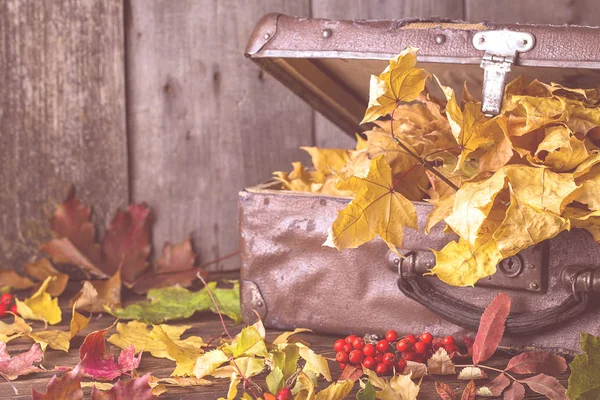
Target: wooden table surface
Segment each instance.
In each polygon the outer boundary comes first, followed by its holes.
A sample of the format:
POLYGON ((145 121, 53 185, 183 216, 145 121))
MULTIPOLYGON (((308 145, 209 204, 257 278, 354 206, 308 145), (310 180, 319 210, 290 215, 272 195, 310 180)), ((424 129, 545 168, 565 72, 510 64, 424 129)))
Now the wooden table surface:
MULTIPOLYGON (((75 366, 79 361, 79 349, 86 334, 109 326, 115 321, 112 316, 106 314, 99 317, 94 315, 88 327, 74 338, 71 343, 71 350, 67 353, 48 348, 42 364, 49 370, 55 366, 75 366)), ((224 379, 211 379, 215 384, 208 386, 187 388, 169 387, 167 392, 161 395, 158 399, 216 399, 227 394, 229 381, 224 379)), ((10 385, 5 382, 0 383, 0 399, 30 399, 32 386, 43 393, 47 384, 54 372, 44 372, 21 377, 12 382, 21 394, 15 395, 10 385)), ((194 335, 201 336, 206 342, 224 332, 218 317, 211 313, 198 313, 191 318, 171 323, 193 325, 184 337, 194 335)), ((158 377, 168 377, 176 366, 174 361, 152 357, 149 353, 144 353, 138 371, 140 375, 149 372, 158 377)), ((418 399, 438 399, 434 386, 436 380, 444 381, 457 391, 462 391, 467 382, 456 380, 456 376, 435 377, 426 375, 422 383, 418 399)), ((296 336, 308 342, 313 350, 326 357, 334 358, 335 354, 332 348, 335 337, 307 333, 296 336)), ((8 351, 13 355, 31 348, 31 341, 19 338, 8 343, 8 351)), ((499 352, 485 364, 497 368, 505 367, 511 355, 499 352)), ((70 319, 70 310, 65 306, 62 323, 51 328, 67 330, 70 319)), ((336 362, 329 362, 335 380, 341 372, 336 362)), ((228 320, 230 334, 237 334, 243 326, 235 326, 228 320)), ((281 331, 267 329, 267 339, 273 340, 281 331)), ((527 399, 546 399, 527 389, 527 399)), ((266 389, 263 375, 252 379, 266 389)), ((568 372, 559 377, 562 384, 566 386, 568 372)), ((89 399, 91 389, 84 388, 84 399, 89 399)), ((108 343, 116 356, 120 349, 108 343)), ((357 384, 349 398, 354 398, 359 385, 357 384)), ((498 374, 489 371, 489 381, 498 374)), ((40 323, 34 323, 34 329, 40 329, 40 323)), ((481 380, 476 382, 478 387, 485 382, 481 380)), ((327 386, 324 381, 321 386, 327 386)))

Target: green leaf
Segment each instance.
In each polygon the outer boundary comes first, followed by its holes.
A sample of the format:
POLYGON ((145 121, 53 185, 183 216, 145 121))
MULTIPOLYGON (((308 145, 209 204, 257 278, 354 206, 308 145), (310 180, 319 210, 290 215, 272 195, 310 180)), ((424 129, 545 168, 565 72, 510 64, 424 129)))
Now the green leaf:
POLYGON ((265 342, 257 328, 253 326, 248 326, 242 330, 231 345, 222 347, 225 351, 231 353, 233 357, 248 356, 255 356, 268 357, 268 353, 265 342))
POLYGON ((299 355, 307 362, 304 368, 305 372, 308 371, 314 372, 318 374, 323 375, 328 382, 332 381, 330 370, 326 359, 309 348, 301 344, 296 344, 299 349, 299 355))
POLYGON ((266 383, 270 393, 277 393, 283 388, 284 384, 284 380, 282 370, 278 367, 274 367, 270 374, 267 375, 266 379, 266 383))
POLYGON ((285 363, 282 370, 285 379, 287 379, 296 372, 298 360, 299 360, 299 350, 298 346, 294 345, 289 345, 284 348, 285 356, 285 363))
POLYGON ((221 350, 214 350, 205 353, 199 357, 196 361, 193 372, 196 378, 202 378, 212 373, 222 364, 228 361, 229 357, 221 350))
POLYGON ((600 375, 598 371, 600 371, 600 338, 586 333, 581 333, 581 348, 585 354, 578 354, 569 365, 571 372, 568 382, 568 386, 567 395, 570 400, 595 400, 600 398, 600 375))
POLYGON ((364 388, 358 391, 356 398, 358 400, 375 400, 376 398, 376 391, 374 387, 368 380, 364 388))
MULTIPOLYGON (((206 288, 196 292, 192 292, 179 286, 174 286, 166 288, 153 289, 148 292, 147 297, 149 301, 145 301, 133 304, 125 308, 111 310, 107 309, 112 315, 122 319, 134 319, 151 324, 158 324, 166 321, 189 318, 196 312, 209 310, 216 312, 213 302, 206 288)), ((216 282, 209 282, 208 285, 222 314, 227 316, 237 323, 242 321, 240 306, 239 287, 239 282, 235 281, 233 288, 228 289, 216 288, 216 282)))

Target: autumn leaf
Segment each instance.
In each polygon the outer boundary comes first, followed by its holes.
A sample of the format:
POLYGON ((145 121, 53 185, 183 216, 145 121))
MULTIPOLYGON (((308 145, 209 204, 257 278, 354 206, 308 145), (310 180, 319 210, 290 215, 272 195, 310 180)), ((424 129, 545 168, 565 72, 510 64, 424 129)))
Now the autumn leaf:
POLYGON ((474 380, 471 380, 467 385, 465 388, 461 397, 461 400, 475 400, 476 394, 476 389, 474 380))
POLYGON ((483 396, 484 396, 484 392, 489 393, 485 396, 500 396, 505 389, 509 386, 511 382, 509 378, 503 373, 501 373, 488 384, 479 388, 477 394, 483 396))
POLYGON ((159 273, 164 272, 173 272, 189 270, 193 268, 196 260, 197 256, 192 247, 191 238, 189 237, 184 241, 175 245, 170 244, 168 242, 164 244, 161 256, 157 260, 155 271, 159 273))
POLYGON ((40 281, 44 281, 49 277, 56 277, 49 282, 46 291, 52 296, 58 296, 63 293, 67 285, 69 278, 67 274, 62 273, 54 268, 50 261, 46 258, 43 258, 35 262, 26 264, 25 263, 24 270, 26 274, 40 281))
POLYGON ((389 65, 380 76, 372 76, 370 85, 369 106, 361 123, 371 122, 381 117, 391 113, 399 102, 409 102, 417 99, 424 89, 426 80, 431 75, 423 69, 415 68, 417 60, 417 49, 409 47, 391 60, 389 65))
POLYGON ((166 346, 166 350, 170 358, 175 360, 177 364, 172 376, 192 376, 197 358, 204 352, 200 347, 191 346, 187 344, 183 345, 177 343, 171 339, 161 326, 158 325, 153 327, 153 330, 150 335, 153 338, 161 342, 166 346))
POLYGON ((563 373, 567 370, 567 365, 565 359, 558 355, 546 352, 524 352, 512 358, 509 362, 505 370, 514 372, 518 374, 536 374, 541 373, 554 376, 563 373))
POLYGON ((51 241, 44 243, 41 247, 44 252, 49 255, 53 262, 57 264, 67 264, 74 265, 78 267, 89 276, 90 275, 100 278, 105 278, 109 276, 97 266, 85 255, 71 243, 70 239, 66 238, 52 239, 51 241))
POLYGON ((289 342, 290 337, 299 333, 305 332, 309 332, 312 333, 313 331, 309 329, 305 328, 297 328, 293 331, 283 333, 278 336, 273 340, 272 344, 276 345, 279 344, 284 344, 289 342))
POLYGON ((292 162, 293 169, 290 173, 279 171, 274 172, 274 178, 282 183, 288 190, 308 192, 319 192, 322 188, 325 181, 325 176, 322 172, 306 170, 301 162, 292 162))
POLYGON ((109 391, 104 392, 95 387, 92 388, 91 395, 91 400, 118 400, 125 399, 148 400, 156 399, 157 397, 153 393, 149 384, 150 372, 140 377, 125 381, 119 380, 109 391))
POLYGON ((14 314, 14 321, 12 324, 8 324, 0 320, 0 342, 6 343, 14 339, 21 337, 30 333, 33 329, 20 317, 14 314))
POLYGON ((453 390, 450 386, 442 382, 436 381, 435 384, 435 388, 437 393, 441 400, 456 400, 456 395, 453 390))
POLYGON ((68 352, 70 347, 70 340, 74 337, 81 331, 86 328, 89 323, 90 319, 77 312, 73 308, 69 331, 57 330, 48 330, 32 332, 28 334, 29 337, 41 345, 43 351, 45 351, 47 346, 49 346, 54 349, 68 352))
POLYGON ((440 347, 427 361, 427 369, 429 374, 438 375, 453 375, 456 373, 455 366, 444 348, 440 347))
POLYGON ((486 308, 481 318, 479 328, 473 346, 473 363, 476 365, 489 359, 495 352, 501 340, 504 333, 506 320, 509 314, 511 305, 511 301, 509 296, 503 293, 499 293, 486 308))
MULTIPOLYGON (((367 382, 364 387, 357 392, 356 399, 359 400, 375 400, 376 398, 376 391, 373 385, 368 381, 367 382)), ((453 399, 442 399, 445 400, 456 400, 452 398, 453 399)))
POLYGON ((377 399, 388 400, 416 400, 420 389, 420 384, 415 384, 412 380, 410 375, 396 375, 388 381, 377 376, 374 371, 364 369, 365 374, 367 375, 371 384, 376 388, 380 389, 377 393, 377 399))
POLYGON ((182 271, 159 273, 144 273, 134 282, 131 288, 135 293, 140 294, 146 293, 151 289, 163 288, 178 285, 184 287, 190 286, 194 281, 198 279, 198 275, 205 277, 209 274, 201 267, 200 267, 182 271))
POLYGON ((229 356, 228 356, 221 350, 215 350, 209 351, 203 354, 197 359, 194 367, 193 372, 196 378, 202 378, 213 373, 221 365, 229 360, 229 356))
POLYGON ((121 286, 120 271, 118 270, 113 276, 105 280, 100 280, 84 281, 82 285, 82 289, 70 300, 69 305, 80 311, 95 312, 104 312, 105 307, 120 307, 121 303, 121 286))
POLYGON ((37 344, 33 344, 29 350, 11 357, 8 352, 6 347, 6 343, 0 341, 0 375, 7 380, 14 380, 21 376, 43 371, 44 370, 35 365, 41 362, 43 358, 43 353, 40 346, 37 344))
POLYGON ((551 400, 569 400, 566 395, 566 390, 560 383, 556 378, 543 374, 539 374, 532 377, 526 378, 520 381, 521 382, 526 384, 534 391, 541 394, 546 396, 551 400))
MULTIPOLYGON (((176 286, 167 288, 153 289, 148 292, 147 297, 150 301, 131 304, 125 308, 108 310, 115 316, 122 319, 133 319, 152 324, 161 323, 168 320, 185 319, 199 311, 216 310, 206 288, 193 292, 183 288, 176 286)), ((209 282, 208 285, 217 303, 222 314, 228 316, 237 324, 242 320, 240 307, 239 288, 239 282, 235 281, 232 289, 216 288, 216 282, 209 282)))
POLYGON ((339 170, 345 167, 349 161, 352 153, 350 150, 342 149, 323 148, 313 147, 299 147, 311 156, 312 163, 316 170, 324 175, 331 175, 333 170, 339 170))
POLYGON ((299 356, 304 359, 306 363, 304 369, 318 374, 323 376, 328 382, 332 381, 331 373, 326 358, 316 353, 308 347, 300 343, 295 344, 299 349, 299 356))
POLYGON ((419 362, 411 361, 407 361, 403 372, 406 376, 406 374, 410 374, 412 379, 416 379, 421 378, 426 375, 427 375, 428 372, 427 365, 424 364, 419 362))
POLYGON ((81 383, 84 373, 84 366, 80 363, 72 370, 67 372, 59 379, 55 374, 47 384, 45 393, 40 393, 34 388, 32 388, 32 396, 33 400, 51 400, 60 399, 79 400, 83 399, 83 392, 81 387, 81 383))
POLYGON ((582 354, 577 354, 569 365, 571 372, 568 381, 568 388, 567 395, 570 400, 584 400, 600 398, 600 376, 597 371, 600 371, 600 338, 586 333, 580 333, 582 354))
POLYGON ((481 368, 475 367, 466 367, 461 370, 461 371, 457 377, 458 380, 470 380, 487 379, 487 375, 481 368))
POLYGON ((58 305, 58 298, 52 298, 52 296, 45 291, 51 281, 56 277, 48 277, 31 297, 21 301, 19 299, 15 299, 18 313, 25 319, 38 320, 43 321, 52 325, 60 323, 62 319, 62 313, 60 308, 58 305))
POLYGON ((373 239, 378 235, 385 241, 390 249, 397 253, 397 247, 401 247, 405 227, 417 229, 417 218, 415 205, 395 190, 397 183, 392 181, 391 170, 381 155, 372 160, 368 176, 364 178, 353 177, 341 184, 340 189, 355 191, 356 196, 343 210, 339 211, 337 219, 333 223, 326 245, 332 245, 340 250, 347 248, 354 248, 373 239))
POLYGON ((524 386, 520 383, 516 381, 514 381, 510 387, 504 394, 504 399, 507 400, 523 400, 525 396, 525 390, 524 386))
POLYGON ((341 382, 335 382, 331 383, 328 387, 318 392, 315 397, 315 400, 331 400, 344 399, 352 390, 354 386, 354 381, 348 380, 341 382))
POLYGON ((21 290, 28 289, 36 285, 35 283, 28 278, 20 275, 16 273, 12 268, 8 270, 0 270, 0 287, 8 286, 13 288, 17 290, 21 290))
POLYGON ((87 335, 82 344, 79 350, 80 357, 84 364, 84 371, 86 375, 99 380, 111 380, 119 377, 122 373, 130 371, 138 367, 141 358, 141 354, 135 359, 135 347, 132 345, 126 349, 122 350, 116 364, 112 354, 106 346, 106 333, 113 327, 111 326, 106 329, 95 331, 87 335))

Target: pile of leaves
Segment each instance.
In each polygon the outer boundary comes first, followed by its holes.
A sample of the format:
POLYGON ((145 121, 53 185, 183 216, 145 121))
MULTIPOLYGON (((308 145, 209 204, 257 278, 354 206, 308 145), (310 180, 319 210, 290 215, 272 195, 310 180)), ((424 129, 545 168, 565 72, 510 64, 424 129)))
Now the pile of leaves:
POLYGON ((480 279, 494 274, 498 262, 527 248, 573 228, 582 228, 600 243, 600 94, 596 89, 577 89, 518 78, 507 85, 501 114, 490 119, 481 113, 481 102, 473 97, 465 85, 460 102, 452 88, 443 85, 425 70, 416 67, 417 49, 408 48, 392 60, 382 74, 371 77, 369 105, 362 123, 372 123, 372 129, 366 132, 366 140, 359 138, 355 150, 304 148, 311 156, 314 169, 305 169, 301 163, 295 163, 292 173, 276 172, 275 176, 287 189, 351 197, 352 201, 337 215, 325 244, 339 249, 354 248, 379 236, 395 252, 401 249, 405 230, 422 228, 427 233, 443 220, 445 233, 455 233, 459 238, 435 253, 436 263, 430 272, 446 283, 458 286, 472 286, 480 279), (432 205, 427 221, 418 221, 415 202, 424 200, 432 205), (445 96, 443 100, 433 99, 426 88, 427 80, 445 96))

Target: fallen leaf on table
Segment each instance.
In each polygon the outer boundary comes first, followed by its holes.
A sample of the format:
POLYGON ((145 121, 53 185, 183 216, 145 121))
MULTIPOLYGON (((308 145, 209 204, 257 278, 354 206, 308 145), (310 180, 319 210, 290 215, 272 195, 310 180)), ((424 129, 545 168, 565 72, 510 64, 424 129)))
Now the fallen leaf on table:
POLYGON ((141 357, 141 353, 136 359, 135 354, 135 348, 133 345, 121 351, 116 364, 113 355, 106 346, 106 333, 113 327, 112 325, 105 329, 93 332, 87 335, 82 344, 79 350, 80 358, 83 362, 84 366, 84 371, 86 375, 99 380, 111 380, 118 377, 125 372, 129 372, 138 367, 141 357))
POLYGON ((202 267, 198 267, 190 270, 164 273, 144 273, 134 282, 131 288, 136 294, 143 294, 152 289, 164 288, 176 285, 187 287, 189 286, 198 279, 198 274, 205 278, 208 274, 206 270, 202 267))
POLYGON ((229 361, 229 357, 221 350, 213 350, 205 353, 200 356, 196 361, 193 371, 195 377, 199 379, 209 375, 216 371, 219 366, 228 361, 229 361))
POLYGON ((52 296, 58 296, 63 293, 67 285, 69 278, 67 274, 62 273, 54 268, 50 261, 46 258, 43 258, 33 263, 25 264, 24 269, 26 274, 40 281, 44 281, 49 277, 55 277, 55 279, 51 280, 47 287, 46 291, 52 296))
POLYGON ((393 377, 388 381, 377 376, 375 372, 371 370, 365 369, 364 371, 372 385, 380 390, 377 393, 377 399, 388 400, 416 400, 420 389, 420 385, 413 382, 410 375, 398 375, 393 377))
MULTIPOLYGON (((368 381, 367 382, 364 386, 364 388, 360 389, 357 393, 356 399, 359 400, 375 400, 376 398, 376 391, 373 385, 368 381)), ((442 400, 456 400, 454 399, 446 399, 442 398, 442 400)))
POLYGON ((43 244, 41 247, 44 252, 49 255, 52 260, 55 264, 68 264, 76 266, 82 270, 87 276, 94 276, 100 278, 105 278, 109 276, 76 247, 71 242, 68 238, 64 237, 59 239, 53 239, 43 244))
POLYGON ((457 378, 459 380, 470 380, 485 379, 487 378, 487 374, 481 369, 477 367, 466 367, 462 369, 457 378))
POLYGON ((95 387, 92 387, 91 396, 91 400, 122 400, 126 399, 147 400, 157 399, 157 396, 153 394, 152 389, 149 384, 150 372, 140 377, 125 381, 121 380, 117 381, 109 391, 105 392, 95 387))
MULTIPOLYGON (((156 324, 169 320, 183 319, 191 316, 196 312, 201 311, 216 310, 206 288, 193 292, 181 287, 176 286, 167 288, 153 289, 148 292, 147 297, 150 301, 132 304, 122 309, 106 310, 120 319, 134 319, 152 324, 156 324)), ((239 282, 235 281, 232 289, 216 288, 216 282, 209 282, 208 284, 222 314, 228 316, 237 324, 242 320, 240 307, 239 282)))
POLYGON ((435 384, 436 391, 441 400, 456 400, 456 395, 453 389, 448 385, 442 382, 436 381, 435 384))
POLYGON ((511 305, 511 301, 509 296, 503 293, 499 293, 486 308, 481 318, 479 328, 473 346, 473 363, 476 365, 489 359, 495 352, 501 340, 504 333, 506 320, 509 314, 511 305))
POLYGON ((327 360, 322 356, 316 353, 308 347, 300 343, 295 344, 299 349, 299 356, 306 361, 304 369, 318 374, 323 376, 330 383, 332 380, 331 374, 327 360))
POLYGON ((342 382, 335 382, 331 383, 328 387, 318 392, 315 397, 315 400, 333 400, 342 399, 346 398, 352 390, 354 386, 355 382, 351 380, 347 380, 342 382))
POLYGON ((204 352, 200 347, 186 345, 182 346, 174 342, 162 328, 161 326, 154 326, 150 336, 158 341, 162 342, 166 347, 169 358, 170 358, 176 361, 176 367, 171 376, 192 376, 194 368, 197 358, 204 352))
MULTIPOLYGON (((108 338, 109 342, 123 349, 128 348, 132 343, 135 347, 136 353, 143 351, 149 352, 154 357, 175 360, 169 353, 167 346, 164 340, 159 340, 157 336, 152 333, 158 328, 156 326, 149 330, 146 324, 138 321, 131 321, 127 323, 117 323, 116 328, 117 332, 108 338)), ((183 349, 197 350, 206 345, 200 337, 196 336, 191 336, 183 340, 179 338, 192 326, 187 325, 179 326, 163 325, 158 326, 174 344, 183 349)))
POLYGON ((308 332, 312 333, 313 331, 309 329, 305 328, 297 328, 293 331, 289 332, 285 332, 281 334, 276 338, 273 340, 272 344, 281 344, 288 343, 290 337, 296 334, 304 332, 308 332))
POLYGON ((70 340, 81 331, 86 328, 89 323, 90 319, 77 312, 73 308, 69 331, 55 330, 36 331, 28 334, 28 336, 41 346, 44 352, 49 345, 52 349, 68 352, 70 348, 70 340))
POLYGON ((543 374, 539 374, 532 377, 526 378, 519 381, 528 385, 530 389, 547 397, 552 400, 569 400, 566 395, 566 388, 564 388, 556 378, 543 374))
POLYGON ((81 387, 84 388, 92 388, 94 387, 98 389, 103 391, 107 391, 111 389, 114 385, 113 383, 107 382, 89 381, 85 381, 87 382, 81 382, 81 387))
POLYGON ((355 248, 379 236, 383 239, 391 250, 397 253, 397 248, 401 248, 405 228, 418 229, 415 205, 395 190, 397 183, 393 181, 391 169, 382 155, 372 160, 368 176, 364 178, 352 177, 337 186, 342 190, 349 190, 356 193, 356 197, 342 210, 338 212, 338 216, 331 227, 327 240, 324 245, 334 247, 340 250, 348 248, 355 248))
POLYGON ((511 383, 510 379, 503 373, 501 373, 488 384, 479 388, 477 394, 481 396, 490 396, 488 397, 496 396, 500 396, 502 393, 511 383))
POLYGON ((173 272, 189 270, 193 268, 196 260, 197 256, 192 247, 191 239, 189 236, 187 239, 179 244, 173 245, 167 242, 163 247, 162 254, 158 259, 156 265, 155 272, 159 273, 166 272, 173 272))
POLYGON ((173 385, 182 387, 201 386, 210 386, 214 384, 211 381, 204 379, 193 377, 171 377, 167 378, 162 378, 158 381, 169 385, 173 385))
POLYGON ((21 301, 19 299, 15 299, 17 311, 21 316, 22 318, 43 321, 52 325, 60 323, 62 319, 62 313, 60 308, 58 305, 58 298, 52 298, 52 296, 45 291, 51 280, 56 279, 55 277, 48 277, 31 297, 21 301))
POLYGON ((14 315, 14 322, 11 324, 7 324, 0 320, 0 342, 8 342, 13 339, 29 334, 32 330, 31 326, 28 325, 23 319, 16 315, 14 315))
POLYGON ((583 354, 577 354, 569 365, 571 372, 568 382, 568 389, 567 394, 570 400, 584 400, 596 398, 600 398, 600 376, 597 371, 600 371, 600 338, 586 333, 580 333, 580 339, 581 347, 583 354))
POLYGON ((413 361, 407 361, 404 370, 403 374, 408 375, 410 374, 412 379, 417 379, 427 375, 428 372, 427 365, 425 364, 413 361))
POLYGON ((27 351, 11 357, 6 348, 7 344, 3 342, 0 342, 0 375, 8 380, 15 380, 20 376, 27 375, 32 373, 44 371, 44 370, 35 365, 41 362, 43 358, 43 353, 40 346, 37 344, 33 344, 31 348, 27 351))
POLYGON ((112 308, 121 306, 121 284, 120 271, 118 270, 113 276, 106 280, 100 280, 84 281, 81 290, 70 300, 69 305, 79 311, 96 312, 105 312, 105 306, 112 308))
POLYGON ((456 374, 456 369, 454 364, 444 348, 440 347, 427 361, 427 370, 429 374, 438 375, 452 375, 456 374))
POLYGON ((505 370, 514 372, 518 374, 536 374, 541 373, 554 376, 563 373, 567 370, 567 365, 565 359, 558 355, 546 352, 524 352, 512 358, 509 362, 505 370))
POLYGON ((462 395, 461 400, 475 400, 476 396, 476 389, 474 380, 471 380, 466 386, 464 390, 462 395))
POLYGON ((10 269, 11 270, 0 270, 0 286, 8 286, 13 288, 17 290, 21 290, 28 289, 36 285, 32 280, 31 280, 16 273, 14 270, 10 269))
POLYGON ((81 381, 83 378, 83 367, 80 362, 73 370, 67 372, 59 378, 55 374, 47 384, 45 393, 40 393, 34 388, 32 388, 32 394, 33 400, 55 400, 60 399, 79 400, 83 399, 83 392, 81 386, 81 381))

